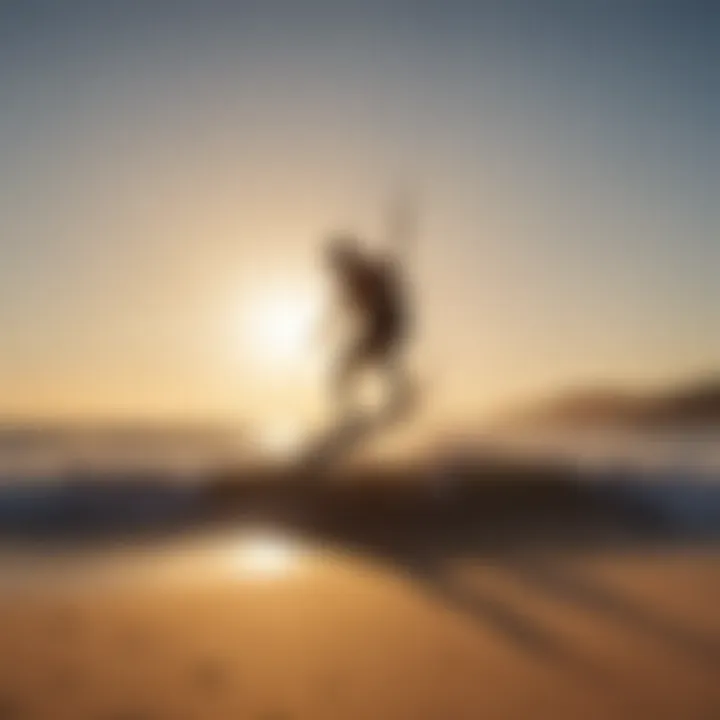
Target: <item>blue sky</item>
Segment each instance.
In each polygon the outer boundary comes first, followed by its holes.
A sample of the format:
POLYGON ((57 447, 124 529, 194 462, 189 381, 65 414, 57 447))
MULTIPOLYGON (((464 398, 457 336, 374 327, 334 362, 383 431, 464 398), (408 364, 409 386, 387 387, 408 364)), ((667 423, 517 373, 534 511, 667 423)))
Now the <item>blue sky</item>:
POLYGON ((9 414, 258 414, 270 406, 303 409, 318 390, 291 371, 270 373, 239 326, 247 307, 262 306, 266 285, 311 286, 317 282, 314 261, 325 232, 339 224, 377 235, 384 201, 398 184, 411 184, 421 201, 421 239, 413 265, 424 328, 416 350, 421 372, 441 378, 437 413, 474 413, 564 384, 613 381, 662 383, 720 367, 720 239, 720 10, 711 2, 458 2, 111 2, 5 2, 0 9, 0 313, 4 330, 0 393, 9 414))

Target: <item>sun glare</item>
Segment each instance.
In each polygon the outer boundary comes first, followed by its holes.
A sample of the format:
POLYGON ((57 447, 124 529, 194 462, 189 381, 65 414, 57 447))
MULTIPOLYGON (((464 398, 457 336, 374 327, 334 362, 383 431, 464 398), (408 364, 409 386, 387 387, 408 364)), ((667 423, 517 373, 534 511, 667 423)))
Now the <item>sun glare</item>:
POLYGON ((308 347, 314 321, 317 315, 317 304, 311 294, 306 292, 294 291, 289 288, 285 290, 278 289, 261 294, 248 303, 245 313, 244 331, 244 340, 263 363, 292 363, 301 359, 308 347))
POLYGON ((235 555, 235 566, 239 572, 248 577, 269 578, 285 575, 291 570, 297 560, 297 556, 290 542, 280 537, 269 534, 258 534, 243 539, 235 555))

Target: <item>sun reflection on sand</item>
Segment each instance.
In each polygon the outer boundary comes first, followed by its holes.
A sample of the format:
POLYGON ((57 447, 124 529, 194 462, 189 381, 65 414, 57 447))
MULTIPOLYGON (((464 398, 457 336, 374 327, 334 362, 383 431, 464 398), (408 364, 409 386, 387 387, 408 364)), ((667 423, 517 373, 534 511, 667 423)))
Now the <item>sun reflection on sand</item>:
POLYGON ((232 551, 232 565, 243 576, 251 578, 271 578, 285 576, 298 566, 300 558, 300 549, 288 538, 266 532, 259 532, 244 536, 232 551))

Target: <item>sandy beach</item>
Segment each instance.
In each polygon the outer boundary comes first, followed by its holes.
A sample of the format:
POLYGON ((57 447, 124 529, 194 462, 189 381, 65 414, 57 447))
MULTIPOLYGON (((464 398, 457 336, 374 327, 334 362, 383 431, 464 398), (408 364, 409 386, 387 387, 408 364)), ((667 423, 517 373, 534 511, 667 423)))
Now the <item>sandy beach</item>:
POLYGON ((63 550, 47 545, 3 549, 0 602, 0 718, 131 720, 158 718, 246 718, 254 720, 347 719, 596 718, 675 718, 709 720, 720 715, 720 690, 717 680, 720 657, 720 554, 716 548, 609 550, 590 552, 532 551, 445 560, 442 580, 375 556, 288 534, 280 526, 265 525, 164 540, 129 548, 63 550))

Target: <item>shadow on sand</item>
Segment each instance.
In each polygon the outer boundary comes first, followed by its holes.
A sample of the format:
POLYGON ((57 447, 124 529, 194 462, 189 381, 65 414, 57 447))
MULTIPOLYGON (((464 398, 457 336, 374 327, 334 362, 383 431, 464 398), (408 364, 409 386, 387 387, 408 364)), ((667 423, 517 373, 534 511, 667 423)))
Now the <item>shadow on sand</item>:
MULTIPOLYGON (((236 527, 251 519, 289 528, 332 551, 357 553, 405 578, 434 599, 492 629, 516 647, 538 660, 555 662, 598 680, 605 671, 577 653, 566 640, 542 625, 533 612, 533 598, 543 598, 602 618, 625 632, 642 635, 668 651, 707 668, 720 665, 720 639, 659 611, 582 571, 582 559, 598 553, 622 553, 718 546, 720 523, 707 525, 708 501, 720 509, 720 486, 703 487, 703 523, 696 529, 689 522, 675 523, 665 504, 655 513, 657 499, 651 486, 643 480, 643 503, 631 478, 619 483, 589 483, 570 468, 487 461, 455 479, 451 491, 440 496, 424 479, 426 468, 365 469, 308 480, 308 475, 262 470, 240 476, 230 473, 200 487, 180 488, 156 483, 134 484, 67 483, 44 494, 36 487, 31 498, 10 485, 0 490, 0 541, 37 540, 59 543, 65 538, 98 544, 106 538, 145 541, 148 533, 164 535, 217 527, 236 527), (461 562, 486 563, 523 589, 523 602, 503 598, 491 584, 465 582, 455 568, 461 562)), ((677 481, 671 494, 696 492, 691 481, 677 481)), ((663 486, 656 494, 665 499, 669 489, 663 486)))
MULTIPOLYGON (((561 605, 590 613, 628 633, 643 635, 668 651, 698 665, 709 667, 720 666, 720 635, 712 636, 666 615, 623 592, 579 570, 567 560, 582 557, 583 551, 593 553, 602 548, 585 543, 584 548, 558 545, 559 555, 552 553, 556 560, 550 560, 547 552, 537 552, 536 545, 523 549, 519 546, 501 548, 497 545, 467 542, 454 547, 434 548, 430 537, 427 547, 408 547, 405 543, 390 541, 380 544, 376 539, 366 543, 358 536, 351 539, 351 545, 372 560, 406 577, 424 592, 449 607, 491 627, 514 645, 542 660, 550 660, 571 666, 577 671, 589 669, 581 656, 573 652, 570 645, 544 626, 528 611, 535 597, 542 596, 561 605), (457 559, 492 563, 494 571, 524 588, 523 603, 511 602, 480 582, 469 582, 454 570, 457 559)), ((613 552, 640 550, 643 545, 638 539, 631 545, 611 545, 613 552)), ((662 539, 656 538, 653 544, 656 550, 662 539)), ((328 542, 338 542, 338 537, 329 537, 328 542)))

